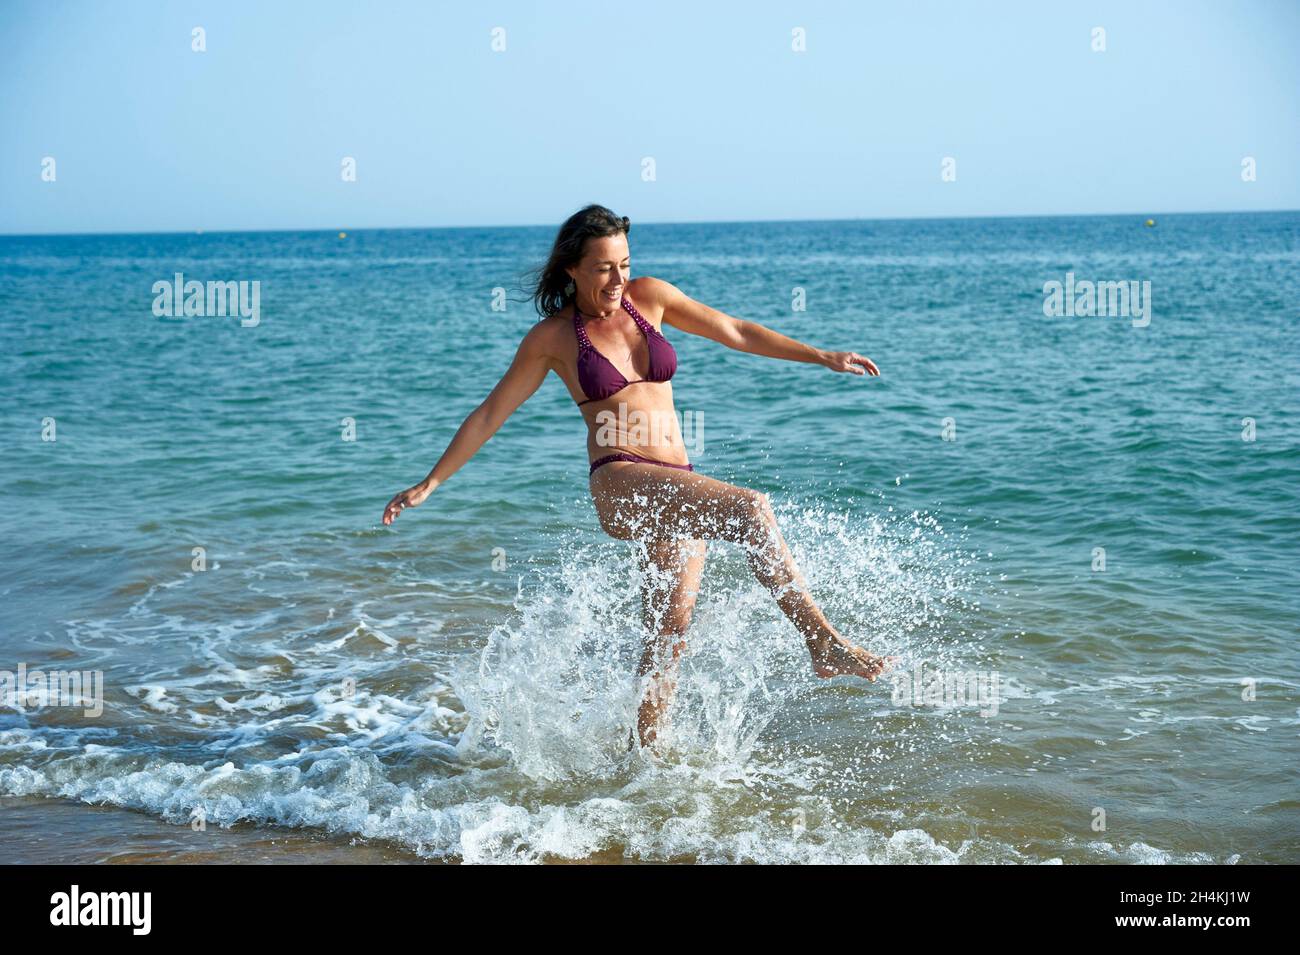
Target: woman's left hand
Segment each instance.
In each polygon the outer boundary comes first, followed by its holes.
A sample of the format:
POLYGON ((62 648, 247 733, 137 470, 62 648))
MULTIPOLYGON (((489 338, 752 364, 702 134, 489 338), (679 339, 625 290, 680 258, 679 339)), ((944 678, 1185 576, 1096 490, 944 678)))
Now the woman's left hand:
POLYGON ((398 493, 390 500, 383 513, 382 521, 384 525, 391 525, 404 508, 418 506, 432 493, 433 488, 423 482, 398 493))
POLYGON ((849 372, 860 375, 868 373, 877 377, 880 373, 878 367, 868 358, 853 352, 827 352, 823 361, 824 365, 834 371, 841 372, 849 372))

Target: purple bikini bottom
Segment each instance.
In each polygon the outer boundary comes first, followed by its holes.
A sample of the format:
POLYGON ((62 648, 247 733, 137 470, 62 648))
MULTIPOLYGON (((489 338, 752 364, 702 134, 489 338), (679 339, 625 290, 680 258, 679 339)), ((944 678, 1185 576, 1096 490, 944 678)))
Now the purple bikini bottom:
POLYGON ((647 463, 689 471, 693 471, 693 466, 689 464, 675 464, 648 459, 626 452, 617 452, 599 458, 590 464, 589 475, 605 464, 617 461, 626 461, 634 463, 647 463))

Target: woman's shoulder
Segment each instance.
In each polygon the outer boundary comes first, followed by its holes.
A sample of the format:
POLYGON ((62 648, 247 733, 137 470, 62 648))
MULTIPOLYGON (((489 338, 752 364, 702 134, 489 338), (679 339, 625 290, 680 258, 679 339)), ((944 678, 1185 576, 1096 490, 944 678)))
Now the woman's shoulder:
POLYGON ((665 305, 677 290, 669 283, 651 276, 640 276, 629 281, 625 290, 626 296, 638 311, 658 329, 661 324, 665 305))
POLYGON ((529 330, 528 335, 540 337, 553 337, 561 333, 566 329, 572 331, 573 311, 572 306, 566 304, 555 312, 538 319, 529 330))
POLYGON ((625 292, 630 293, 629 297, 635 296, 634 304, 644 301, 648 304, 659 305, 664 292, 672 287, 669 284, 653 276, 644 275, 630 280, 627 284, 625 292))
POLYGON ((555 313, 537 320, 523 336, 520 348, 549 358, 562 353, 566 335, 571 338, 574 334, 572 327, 572 310, 566 305, 555 313))

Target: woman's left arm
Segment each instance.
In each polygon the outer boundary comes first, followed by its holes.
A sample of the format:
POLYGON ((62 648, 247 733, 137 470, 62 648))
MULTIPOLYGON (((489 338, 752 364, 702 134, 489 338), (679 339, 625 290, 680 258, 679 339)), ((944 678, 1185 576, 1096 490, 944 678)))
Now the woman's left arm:
POLYGON ((711 339, 736 350, 771 358, 819 364, 838 372, 879 375, 879 369, 870 359, 855 352, 822 350, 805 344, 755 322, 734 318, 691 298, 670 283, 649 277, 643 277, 642 282, 648 285, 647 292, 663 306, 663 322, 683 331, 711 339))

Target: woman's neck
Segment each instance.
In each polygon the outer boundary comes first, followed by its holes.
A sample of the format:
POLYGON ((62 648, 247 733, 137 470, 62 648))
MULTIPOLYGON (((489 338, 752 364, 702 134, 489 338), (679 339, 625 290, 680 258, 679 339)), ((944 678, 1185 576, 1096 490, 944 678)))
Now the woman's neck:
POLYGON ((605 312, 597 311, 593 312, 580 308, 575 296, 573 303, 575 310, 581 317, 598 321, 604 320, 617 312, 621 304, 612 306, 605 312))

